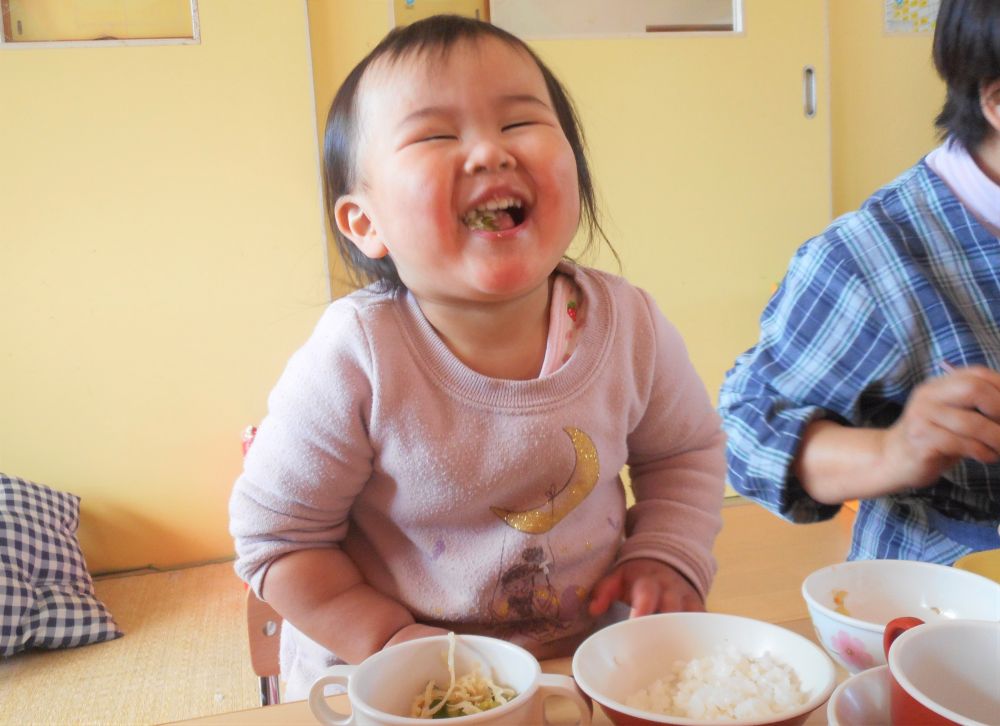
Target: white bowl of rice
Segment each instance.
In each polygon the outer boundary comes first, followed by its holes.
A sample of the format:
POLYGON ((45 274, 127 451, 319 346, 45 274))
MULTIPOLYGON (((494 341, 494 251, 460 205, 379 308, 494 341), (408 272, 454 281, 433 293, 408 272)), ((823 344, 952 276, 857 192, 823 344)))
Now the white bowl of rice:
POLYGON ((836 684, 834 663, 820 647, 790 630, 763 621, 717 613, 663 613, 619 622, 600 630, 583 642, 574 655, 572 667, 578 686, 599 705, 616 726, 640 726, 646 724, 672 724, 676 726, 757 726, 767 724, 800 724, 829 698, 836 684))

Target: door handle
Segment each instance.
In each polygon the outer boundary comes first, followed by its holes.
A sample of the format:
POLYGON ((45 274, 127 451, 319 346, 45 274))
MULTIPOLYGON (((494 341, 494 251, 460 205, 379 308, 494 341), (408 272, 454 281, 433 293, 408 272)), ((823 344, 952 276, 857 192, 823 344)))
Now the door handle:
POLYGON ((810 119, 815 117, 817 109, 816 80, 816 73, 814 67, 810 65, 806 65, 803 69, 803 85, 804 115, 810 119))

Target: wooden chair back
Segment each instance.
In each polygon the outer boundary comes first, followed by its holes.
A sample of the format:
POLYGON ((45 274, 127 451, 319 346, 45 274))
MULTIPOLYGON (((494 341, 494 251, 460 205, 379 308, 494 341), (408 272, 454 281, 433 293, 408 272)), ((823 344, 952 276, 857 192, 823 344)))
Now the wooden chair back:
POLYGON ((267 603, 258 598, 252 589, 248 588, 246 602, 247 628, 252 667, 259 680, 261 705, 265 706, 280 703, 280 689, 279 685, 280 663, 279 659, 280 645, 281 616, 267 603))
MULTIPOLYGON (((261 705, 266 706, 280 703, 280 634, 282 618, 269 604, 258 598, 251 588, 247 588, 246 616, 252 668, 259 679, 261 705)), ((244 456, 250 447, 256 434, 256 426, 247 426, 242 435, 242 449, 244 456)))

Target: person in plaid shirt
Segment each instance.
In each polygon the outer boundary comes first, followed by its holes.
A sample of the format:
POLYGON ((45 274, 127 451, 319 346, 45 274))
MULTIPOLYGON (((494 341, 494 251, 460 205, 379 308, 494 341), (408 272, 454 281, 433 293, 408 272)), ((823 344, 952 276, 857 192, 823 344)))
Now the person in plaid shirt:
POLYGON ((843 216, 797 251, 780 286, 763 312, 759 343, 737 359, 721 387, 719 407, 728 437, 728 477, 733 488, 790 521, 804 523, 832 518, 845 500, 860 499, 849 559, 894 558, 950 563, 971 551, 1000 547, 1000 206, 1000 3, 995 0, 942 0, 934 38, 934 62, 947 87, 947 100, 937 122, 945 143, 868 199, 860 209, 843 216))

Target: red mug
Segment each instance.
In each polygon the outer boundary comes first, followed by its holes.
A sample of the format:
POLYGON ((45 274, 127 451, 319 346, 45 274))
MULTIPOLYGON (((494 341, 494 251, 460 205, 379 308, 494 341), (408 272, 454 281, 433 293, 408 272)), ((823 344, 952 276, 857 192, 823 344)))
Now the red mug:
MULTIPOLYGON (((899 683, 890 666, 889 670, 891 690, 890 695, 890 706, 891 720, 893 724, 918 724, 930 726, 954 726, 955 722, 945 718, 927 708, 907 692, 899 683)), ((883 649, 888 662, 891 645, 898 637, 911 628, 924 624, 924 621, 914 617, 900 617, 890 621, 885 627, 883 638, 883 649)))
POLYGON ((899 726, 932 725, 982 726, 996 724, 1000 706, 1000 622, 946 619, 926 624, 921 620, 910 616, 891 620, 885 627, 883 641, 890 679, 890 710, 892 723, 899 726))

